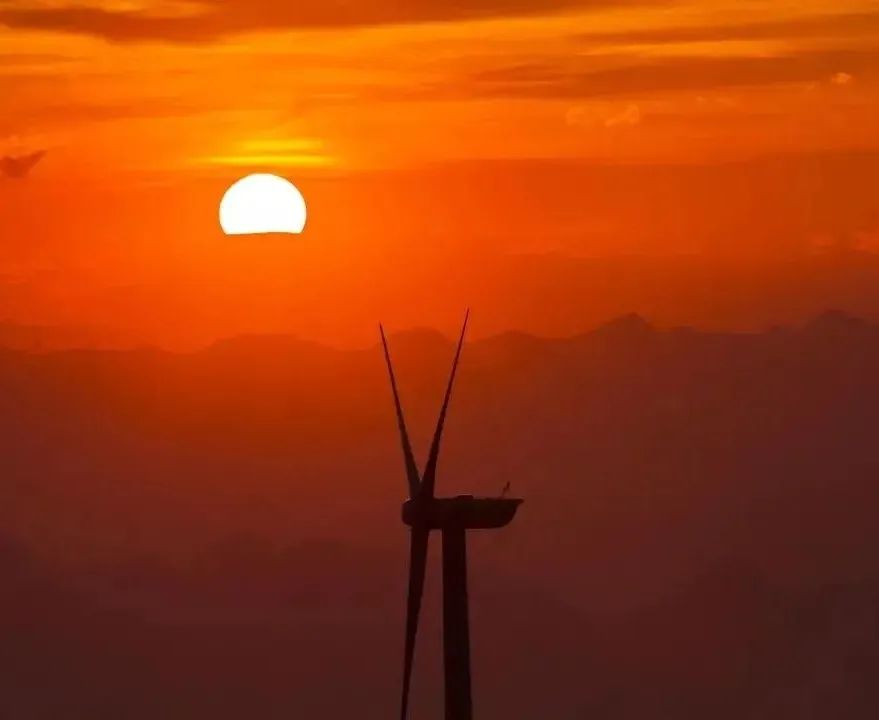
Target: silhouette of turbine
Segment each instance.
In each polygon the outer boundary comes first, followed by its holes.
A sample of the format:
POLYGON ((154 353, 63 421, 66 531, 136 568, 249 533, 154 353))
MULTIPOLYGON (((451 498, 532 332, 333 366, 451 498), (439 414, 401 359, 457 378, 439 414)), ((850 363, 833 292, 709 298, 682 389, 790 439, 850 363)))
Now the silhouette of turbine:
POLYGON ((503 527, 511 522, 522 500, 508 497, 478 498, 468 495, 437 499, 434 494, 437 464, 443 428, 469 317, 468 310, 462 329, 444 398, 423 475, 419 475, 410 443, 384 330, 380 325, 380 332, 394 399, 408 483, 409 497, 402 506, 402 520, 410 529, 410 556, 400 720, 406 720, 413 660, 426 568, 428 541, 430 530, 442 530, 443 570, 443 634, 446 720, 470 720, 472 716, 466 550, 466 531, 472 529, 491 529, 503 527))

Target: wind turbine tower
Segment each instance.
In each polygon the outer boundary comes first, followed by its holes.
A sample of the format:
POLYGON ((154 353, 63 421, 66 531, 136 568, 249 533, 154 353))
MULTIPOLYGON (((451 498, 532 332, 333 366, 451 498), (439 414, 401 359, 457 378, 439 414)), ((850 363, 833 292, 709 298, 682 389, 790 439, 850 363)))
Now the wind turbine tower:
POLYGON ((459 338, 449 379, 424 471, 419 474, 410 443, 384 329, 379 327, 393 394, 407 477, 409 497, 402 505, 402 520, 410 529, 410 555, 400 719, 406 720, 415 644, 426 570, 428 542, 431 530, 442 532, 443 601, 443 642, 445 685, 445 720, 472 720, 472 707, 466 537, 468 530, 502 528, 511 522, 522 500, 508 497, 477 497, 467 495, 445 498, 435 497, 435 480, 442 434, 469 316, 468 312, 459 338))

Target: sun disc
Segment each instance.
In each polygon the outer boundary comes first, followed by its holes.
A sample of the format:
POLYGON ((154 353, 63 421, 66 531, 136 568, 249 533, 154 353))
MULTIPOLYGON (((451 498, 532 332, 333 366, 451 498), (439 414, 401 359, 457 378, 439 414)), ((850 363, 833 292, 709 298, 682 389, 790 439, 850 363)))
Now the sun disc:
POLYGON ((276 175, 268 174, 253 174, 240 179, 232 184, 225 193, 220 203, 219 214, 220 225, 226 235, 237 235, 277 233, 300 234, 306 225, 307 212, 304 198, 300 191, 290 181, 276 175))

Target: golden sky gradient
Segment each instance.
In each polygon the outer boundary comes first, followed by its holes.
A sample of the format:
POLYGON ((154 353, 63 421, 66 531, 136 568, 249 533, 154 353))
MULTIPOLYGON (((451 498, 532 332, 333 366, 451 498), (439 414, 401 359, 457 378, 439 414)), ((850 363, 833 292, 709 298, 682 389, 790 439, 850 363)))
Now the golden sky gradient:
MULTIPOLYGON (((79 322, 137 326, 151 337, 189 337, 188 330, 170 331, 172 322, 203 327, 199 337, 244 330, 291 329, 322 337, 345 337, 366 320, 337 307, 369 293, 369 311, 394 312, 406 285, 389 268, 408 262, 416 290, 465 263, 483 268, 491 285, 499 257, 520 252, 599 256, 694 253, 706 256, 789 254, 843 234, 869 246, 879 229, 872 206, 879 122, 879 9, 873 0, 631 0, 445 0, 297 3, 275 0, 135 1, 0 0, 0 155, 49 150, 28 180, 0 183, 0 269, 6 280, 0 316, 28 322, 79 322), (215 206, 225 185, 251 170, 272 170, 290 177, 305 190, 313 212, 309 233, 299 240, 230 243, 217 234, 215 206), (390 275, 383 302, 374 293, 376 276, 390 275), (127 304, 117 296, 144 291, 146 297, 127 304), (332 317, 314 315, 315 306, 333 307, 332 317)), ((408 302, 404 323, 439 310, 433 299, 422 306, 408 302)), ((449 298, 455 308, 473 292, 449 298)))
POLYGON ((102 168, 177 171, 226 163, 350 169, 478 157, 573 157, 693 159, 770 151, 860 146, 875 141, 877 44, 879 21, 874 2, 782 1, 585 3, 506 1, 385 3, 361 3, 376 11, 331 13, 311 21, 280 2, 0 2, 4 145, 50 146, 60 154, 59 171, 102 172, 102 168), (403 12, 396 18, 393 6, 424 7, 423 23, 403 12), (460 13, 442 19, 446 5, 473 5, 482 12, 460 13), (537 11, 559 5, 550 16, 537 11))

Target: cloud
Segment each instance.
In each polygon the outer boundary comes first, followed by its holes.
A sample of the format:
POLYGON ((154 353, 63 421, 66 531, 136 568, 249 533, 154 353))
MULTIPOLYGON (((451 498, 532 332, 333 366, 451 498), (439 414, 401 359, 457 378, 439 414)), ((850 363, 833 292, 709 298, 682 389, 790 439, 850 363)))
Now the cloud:
POLYGON ((509 66, 471 75, 464 92, 481 97, 520 97, 563 99, 645 94, 681 91, 702 91, 720 88, 815 82, 838 74, 836 70, 840 65, 867 72, 879 65, 879 52, 863 51, 828 51, 769 57, 679 57, 648 59, 633 64, 594 70, 571 67, 567 62, 509 66))
POLYGON ((704 25, 684 27, 675 27, 619 32, 595 32, 578 34, 576 38, 589 43, 606 44, 660 44, 775 39, 828 38, 838 37, 850 40, 856 37, 874 37, 879 35, 879 13, 848 13, 835 15, 823 15, 771 21, 746 23, 735 25, 704 25))
POLYGON ((9 178, 16 179, 23 179, 27 177, 33 169, 45 155, 47 151, 38 151, 27 155, 15 156, 8 156, 0 157, 0 174, 9 178))
POLYGON ((470 20, 510 16, 542 15, 598 7, 663 3, 668 0, 382 0, 375 1, 325 0, 319 2, 292 2, 288 0, 207 0, 193 7, 195 12, 161 14, 162 6, 114 10, 71 3, 37 6, 12 0, 0 3, 0 24, 15 29, 49 30, 91 35, 119 41, 161 40, 183 42, 207 41, 231 34, 261 30, 356 27, 441 21, 470 20))
POLYGON ((30 135, 36 132, 69 127, 73 124, 110 122, 124 120, 179 118, 199 114, 203 109, 185 104, 175 99, 157 98, 145 98, 133 103, 97 103, 81 101, 60 102, 56 99, 27 106, 23 104, 0 116, 0 135, 30 135))
POLYGON ((623 110, 617 114, 607 118, 604 122, 605 127, 630 126, 635 126, 641 123, 641 112, 638 104, 630 104, 623 110))
POLYGON ((619 102, 599 103, 576 103, 568 108, 565 114, 565 123, 570 126, 589 127, 593 128, 598 127, 612 128, 617 127, 634 127, 641 123, 643 115, 640 105, 629 103, 621 106, 619 102))
POLYGON ((831 83, 835 85, 848 85, 852 83, 854 79, 852 75, 848 73, 844 72, 836 72, 831 78, 831 83))
POLYGON ((23 66, 30 66, 53 65, 60 62, 70 61, 71 57, 65 55, 46 53, 2 53, 0 56, 0 68, 5 68, 23 66))

